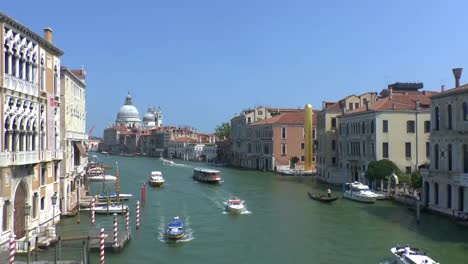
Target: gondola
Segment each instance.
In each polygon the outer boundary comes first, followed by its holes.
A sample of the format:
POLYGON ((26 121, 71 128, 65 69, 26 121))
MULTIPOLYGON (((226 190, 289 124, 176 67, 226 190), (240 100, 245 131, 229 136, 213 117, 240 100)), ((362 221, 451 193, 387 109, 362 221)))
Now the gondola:
POLYGON ((313 193, 309 192, 308 193, 309 197, 313 200, 315 200, 323 202, 332 202, 338 199, 338 197, 337 196, 327 197, 327 195, 314 195, 313 193))

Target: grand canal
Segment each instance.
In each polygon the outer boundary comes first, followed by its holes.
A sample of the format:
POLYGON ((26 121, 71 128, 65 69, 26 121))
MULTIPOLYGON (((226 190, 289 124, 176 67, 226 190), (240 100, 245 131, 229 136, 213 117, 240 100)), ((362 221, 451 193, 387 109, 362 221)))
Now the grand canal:
MULTIPOLYGON (((178 166, 163 165, 159 159, 146 157, 99 156, 105 164, 119 164, 121 179, 121 192, 137 195, 129 203, 132 211, 132 240, 121 253, 106 253, 107 263, 274 263, 391 263, 392 259, 389 248, 397 244, 409 244, 423 249, 442 263, 468 263, 468 229, 457 225, 443 217, 423 213, 420 225, 416 223, 414 212, 388 201, 384 201, 369 205, 340 199, 333 204, 324 204, 309 200, 307 191, 326 191, 327 185, 317 183, 310 177, 302 179, 282 178, 270 173, 220 168, 224 182, 218 186, 196 183, 191 178, 194 166, 204 166, 199 163, 177 161, 178 166), (134 230, 134 211, 136 199, 140 197, 140 188, 152 170, 161 170, 166 180, 164 188, 147 188, 147 204, 141 211, 141 230, 134 230), (184 242, 172 243, 164 241, 162 233, 166 224, 174 215, 178 215, 188 224, 189 236, 184 242), (241 215, 224 214, 223 202, 233 196, 245 200, 249 213, 241 215)), ((89 213, 81 212, 81 224, 76 224, 76 218, 64 218, 59 226, 59 233, 64 236, 79 229, 86 230, 90 228, 89 213)), ((112 217, 99 215, 97 219, 98 224, 108 222, 112 217)), ((92 263, 98 263, 98 252, 92 254, 92 263)), ((94 192, 103 187, 93 186, 94 192)), ((334 188, 337 193, 341 188, 334 188)))

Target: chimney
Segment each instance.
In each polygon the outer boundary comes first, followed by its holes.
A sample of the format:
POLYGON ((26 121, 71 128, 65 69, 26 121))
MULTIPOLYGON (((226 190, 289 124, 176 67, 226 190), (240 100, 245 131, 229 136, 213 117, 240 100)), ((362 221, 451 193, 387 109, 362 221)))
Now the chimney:
POLYGON ((455 79, 455 88, 460 86, 460 79, 462 72, 463 68, 456 68, 452 69, 455 79))
POLYGON ((44 29, 44 37, 48 42, 53 43, 53 32, 51 28, 47 27, 45 28, 44 29))
POLYGON ((365 103, 366 111, 369 111, 369 101, 365 100, 364 103, 365 103))
POLYGON ((416 108, 416 110, 419 110, 420 106, 420 102, 418 101, 415 102, 416 108))
POLYGON ((445 85, 441 85, 441 92, 444 92, 445 90, 445 85))
POLYGON ((389 98, 392 99, 393 97, 393 89, 391 88, 389 88, 389 98))
POLYGON ((392 105, 392 109, 395 110, 396 108, 394 102, 392 105))

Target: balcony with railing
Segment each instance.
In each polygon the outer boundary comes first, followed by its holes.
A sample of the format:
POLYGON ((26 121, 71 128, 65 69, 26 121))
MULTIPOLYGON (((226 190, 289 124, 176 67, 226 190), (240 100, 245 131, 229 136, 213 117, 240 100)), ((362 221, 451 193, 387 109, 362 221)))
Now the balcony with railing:
POLYGON ((33 83, 8 74, 5 74, 4 78, 5 82, 4 83, 6 88, 9 89, 22 93, 35 96, 38 96, 38 90, 35 84, 33 83))
POLYGON ((38 151, 19 151, 17 152, 1 152, 0 155, 0 167, 5 167, 15 165, 22 165, 38 163, 39 162, 38 155, 38 151))
POLYGON ((56 150, 52 152, 52 158, 55 160, 62 160, 63 158, 63 150, 59 149, 61 150, 56 150))
POLYGON ((43 161, 51 161, 52 159, 52 151, 48 150, 43 150, 42 152, 41 150, 40 156, 40 160, 43 161))

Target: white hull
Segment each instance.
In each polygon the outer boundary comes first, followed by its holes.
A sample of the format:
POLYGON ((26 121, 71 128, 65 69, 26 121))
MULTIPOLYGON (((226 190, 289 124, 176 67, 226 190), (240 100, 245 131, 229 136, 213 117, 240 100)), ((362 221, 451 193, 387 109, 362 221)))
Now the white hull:
POLYGON ((245 207, 243 205, 241 206, 231 206, 227 205, 226 208, 226 209, 228 212, 237 213, 242 213, 240 212, 244 211, 245 207))
MULTIPOLYGON (((108 209, 108 206, 106 205, 102 206, 95 206, 95 213, 100 214, 107 214, 107 213, 111 214, 115 213, 119 214, 121 213, 125 213, 126 210, 128 210, 128 206, 126 205, 110 205, 108 209)), ((90 208, 86 208, 81 210, 85 211, 89 211, 92 209, 90 208)))
POLYGON ((93 181, 116 181, 116 176, 108 175, 100 175, 98 176, 88 176, 88 180, 93 181))
POLYGON ((415 249, 410 249, 410 254, 407 256, 404 255, 404 249, 402 248, 396 249, 398 248, 394 247, 390 250, 394 256, 397 263, 400 264, 412 264, 417 263, 417 264, 421 263, 434 264, 439 264, 439 262, 437 262, 432 259, 424 253, 421 254, 421 253, 417 251, 412 251, 415 249))
POLYGON ((346 191, 343 196, 348 199, 365 203, 375 203, 376 199, 376 197, 374 196, 369 196, 363 195, 358 192, 354 192, 346 191))
MULTIPOLYGON (((105 201, 109 197, 110 200, 113 200, 117 198, 117 195, 111 195, 109 196, 98 196, 98 200, 103 201, 103 200, 105 201)), ((119 199, 122 200, 128 200, 134 196, 131 194, 119 194, 119 199)))

